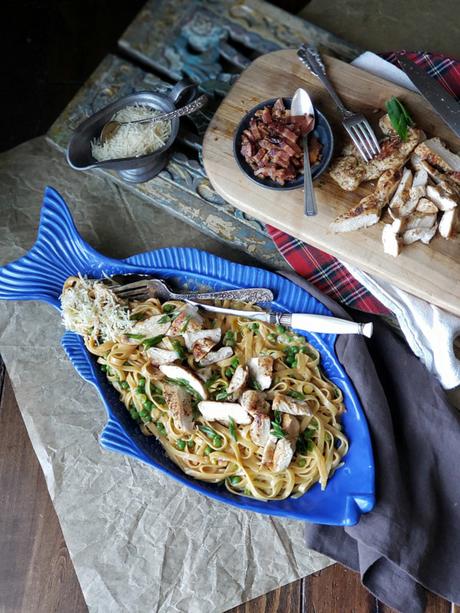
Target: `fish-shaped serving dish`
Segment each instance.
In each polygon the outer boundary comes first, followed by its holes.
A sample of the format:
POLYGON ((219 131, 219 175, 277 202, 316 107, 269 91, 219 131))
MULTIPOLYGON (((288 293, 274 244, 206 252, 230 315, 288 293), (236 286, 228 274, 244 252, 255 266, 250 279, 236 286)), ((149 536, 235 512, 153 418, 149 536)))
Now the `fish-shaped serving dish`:
MULTIPOLYGON (((366 420, 356 392, 334 350, 336 335, 300 332, 320 352, 322 368, 327 378, 342 390, 346 411, 342 417, 343 429, 351 444, 342 466, 336 470, 323 492, 317 483, 301 497, 267 502, 231 494, 225 487, 198 481, 186 475, 169 459, 157 439, 143 435, 120 400, 119 395, 96 364, 95 358, 86 349, 82 337, 67 331, 61 340, 64 350, 80 376, 97 388, 107 412, 107 423, 99 438, 103 447, 135 458, 159 470, 188 487, 221 502, 246 510, 330 525, 352 525, 357 523, 362 513, 370 512, 375 504, 374 481, 374 467, 371 443, 366 420)), ((124 260, 112 259, 98 253, 80 237, 66 203, 54 189, 47 188, 44 196, 37 242, 24 257, 0 269, 0 300, 41 300, 60 310, 60 297, 65 280, 70 276, 80 274, 92 278, 128 274, 150 274, 169 280, 176 286, 185 286, 190 290, 206 287, 217 290, 259 286, 271 289, 276 299, 270 304, 270 310, 286 313, 294 311, 322 315, 333 315, 324 305, 304 290, 280 276, 262 269, 237 264, 196 249, 170 248, 138 254, 124 260)), ((62 325, 57 317, 55 325, 62 325)))

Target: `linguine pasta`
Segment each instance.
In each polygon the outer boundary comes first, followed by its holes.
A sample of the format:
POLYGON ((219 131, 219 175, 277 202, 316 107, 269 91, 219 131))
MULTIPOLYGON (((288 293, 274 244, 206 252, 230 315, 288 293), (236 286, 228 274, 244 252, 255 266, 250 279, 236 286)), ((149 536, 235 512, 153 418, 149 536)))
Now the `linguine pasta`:
MULTIPOLYGON (((263 500, 277 500, 301 495, 319 481, 322 490, 348 450, 348 442, 341 428, 340 417, 344 410, 342 392, 322 375, 318 351, 291 330, 243 318, 199 311, 180 301, 169 301, 162 304, 156 299, 126 303, 117 300, 116 312, 124 320, 117 337, 104 338, 100 333, 108 327, 94 324, 95 312, 91 314, 91 325, 86 328, 80 313, 77 318, 80 289, 86 298, 102 294, 93 288, 103 284, 71 277, 64 286, 62 304, 66 327, 83 335, 87 349, 91 352, 144 434, 156 436, 169 458, 191 477, 212 483, 223 483, 230 492, 263 500), (238 375, 244 379, 243 385, 232 393, 238 375), (131 322, 131 330, 127 331, 126 318, 131 322), (79 323, 72 328, 72 317, 79 323), (252 406, 244 400, 248 398, 253 401, 252 406)), ((113 313, 113 293, 104 289, 110 297, 98 307, 101 321, 109 317, 104 308, 113 313)), ((254 310, 254 305, 224 301, 223 306, 254 310)))

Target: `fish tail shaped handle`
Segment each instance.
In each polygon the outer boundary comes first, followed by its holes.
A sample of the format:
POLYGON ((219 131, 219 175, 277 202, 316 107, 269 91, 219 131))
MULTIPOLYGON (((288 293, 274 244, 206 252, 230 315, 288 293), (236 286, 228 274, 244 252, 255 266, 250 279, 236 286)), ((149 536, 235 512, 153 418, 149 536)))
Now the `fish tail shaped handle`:
POLYGON ((124 431, 120 424, 113 419, 109 419, 100 436, 100 443, 103 448, 120 453, 123 455, 128 455, 136 459, 149 463, 149 459, 140 451, 130 438, 124 431))
MULTIPOLYGON (((37 240, 29 252, 21 258, 5 266, 0 268, 0 299, 11 300, 41 300, 59 308, 60 304, 59 300, 64 282, 69 277, 83 271, 88 275, 90 270, 93 276, 101 276, 102 269, 107 276, 120 265, 118 261, 101 255, 83 240, 76 228, 70 212, 65 202, 59 193, 51 187, 47 187, 44 194, 37 240)), ((126 273, 139 271, 139 267, 126 265, 126 273)))

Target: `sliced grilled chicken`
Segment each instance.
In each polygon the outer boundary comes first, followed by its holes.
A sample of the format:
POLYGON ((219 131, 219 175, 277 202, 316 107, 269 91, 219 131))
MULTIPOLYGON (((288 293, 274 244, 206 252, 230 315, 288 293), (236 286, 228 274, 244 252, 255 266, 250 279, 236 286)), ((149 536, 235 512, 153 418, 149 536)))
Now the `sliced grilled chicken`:
POLYGON ((272 435, 270 435, 266 443, 262 453, 262 457, 261 461, 262 465, 268 466, 272 466, 276 446, 278 439, 272 435))
POLYGON ((252 415, 261 412, 265 413, 265 414, 269 412, 270 407, 269 403, 265 399, 264 394, 258 391, 254 390, 246 390, 241 396, 239 400, 243 407, 252 415))
POLYGON ((419 211, 415 210, 411 215, 407 217, 406 227, 406 231, 411 229, 418 228, 430 228, 436 223, 437 215, 430 213, 426 213, 419 211))
POLYGON ((391 226, 392 232, 395 234, 399 234, 403 231, 404 231, 407 221, 407 217, 397 217, 399 218, 394 218, 392 223, 391 226))
POLYGON ((402 245, 402 241, 397 232, 394 231, 393 224, 385 224, 382 231, 382 241, 385 253, 394 257, 398 256, 401 250, 402 245))
POLYGON ((449 150, 439 138, 435 137, 423 142, 417 146, 415 153, 432 165, 446 172, 460 172, 460 157, 449 150))
POLYGON ((408 245, 418 241, 428 244, 434 236, 436 232, 438 225, 436 222, 431 228, 415 228, 407 230, 403 233, 402 238, 404 245, 408 245))
POLYGON ((419 211, 424 213, 433 214, 437 214, 438 212, 438 207, 430 200, 424 197, 422 198, 421 198, 417 204, 416 211, 419 211))
POLYGON ((183 380, 202 398, 206 400, 208 396, 206 389, 203 384, 197 376, 185 367, 169 364, 160 365, 160 370, 167 378, 174 380, 183 380))
POLYGON ((185 432, 192 432, 194 425, 192 414, 192 408, 191 395, 185 391, 182 387, 171 385, 164 385, 164 397, 169 410, 173 418, 175 426, 179 429, 185 432))
POLYGON ((397 133, 393 127, 391 123, 390 118, 388 114, 385 114, 379 118, 379 127, 383 134, 387 136, 397 136, 397 133))
POLYGON ((203 318, 199 315, 197 306, 187 304, 180 312, 173 321, 167 333, 168 336, 177 336, 187 332, 200 330, 203 325, 203 318))
POLYGON ((300 424, 298 420, 295 416, 285 413, 282 417, 282 428, 286 433, 289 440, 295 441, 299 434, 300 428, 300 424))
POLYGON ((227 391, 228 395, 232 394, 234 396, 240 395, 242 391, 247 382, 249 377, 249 373, 247 367, 239 365, 236 369, 228 386, 227 391))
POLYGON ((392 212, 396 217, 400 217, 404 216, 400 211, 401 207, 409 200, 409 191, 412 186, 413 179, 413 175, 411 169, 405 168, 401 179, 393 196, 390 201, 389 206, 392 212))
POLYGON ((401 176, 400 172, 396 170, 390 170, 383 173, 379 179, 376 186, 375 192, 363 198, 358 205, 335 219, 330 225, 331 230, 335 232, 347 232, 370 226, 378 222, 380 218, 382 208, 388 203, 398 186, 401 176))
POLYGON ((179 356, 176 351, 163 349, 155 347, 152 347, 146 352, 152 364, 157 366, 170 364, 179 359, 179 356))
POLYGON ((402 168, 419 142, 424 138, 424 132, 416 128, 409 128, 406 142, 402 141, 397 137, 391 136, 380 143, 381 149, 379 153, 367 163, 365 164, 366 172, 362 181, 374 180, 381 176, 382 172, 390 170, 395 171, 402 168))
POLYGON ((439 225, 439 232, 441 236, 447 239, 451 239, 455 238, 457 234, 458 218, 458 207, 450 210, 445 211, 442 216, 439 225))
POLYGON ((213 348, 217 344, 214 340, 210 338, 203 338, 198 340, 194 343, 192 351, 193 357, 196 362, 200 362, 206 355, 208 355, 213 348))
POLYGON ((421 198, 425 197, 428 178, 428 174, 424 168, 421 168, 416 171, 413 179, 412 186, 409 191, 409 198, 400 208, 398 213, 402 216, 407 216, 413 211, 421 198))
POLYGON ((251 376, 257 383, 261 390, 267 389, 271 386, 273 370, 273 358, 266 356, 259 357, 253 357, 248 362, 249 372, 251 376))
POLYGON ((158 323, 164 316, 164 314, 157 315, 153 315, 146 319, 142 321, 138 321, 133 327, 132 332, 136 334, 145 334, 146 337, 152 337, 161 335, 166 334, 171 326, 171 322, 169 321, 165 323, 158 323))
POLYGON ((286 438, 278 439, 275 450, 273 458, 273 472, 279 472, 288 468, 289 464, 290 464, 294 454, 295 448, 292 442, 286 438))
POLYGON ((221 328, 214 328, 212 329, 208 329, 191 331, 187 331, 183 333, 184 342, 188 350, 192 351, 194 346, 196 342, 204 339, 208 339, 213 341, 215 346, 221 339, 221 328))
POLYGON ((206 366, 223 361, 223 360, 227 359, 233 355, 233 349, 230 347, 222 347, 216 351, 212 351, 207 354, 200 362, 200 366, 206 366))
POLYGON ((218 421, 228 426, 231 418, 238 424, 246 425, 251 423, 251 418, 247 411, 238 403, 228 402, 211 401, 210 400, 198 402, 198 409, 206 420, 211 421, 218 421))
POLYGON ((346 191, 355 191, 364 179, 366 173, 365 164, 359 157, 358 151, 355 155, 345 155, 337 158, 331 166, 329 173, 331 177, 340 187, 346 191))
POLYGON ((455 208, 459 204, 460 200, 451 194, 449 194, 446 190, 439 186, 433 186, 429 185, 427 188, 427 196, 437 207, 441 211, 447 211, 455 208))
POLYGON ((292 415, 312 415, 311 409, 306 401, 298 400, 284 394, 277 392, 274 397, 272 404, 272 409, 275 411, 279 411, 284 413, 288 413, 292 415))
POLYGON ((250 435, 253 442, 257 445, 261 447, 265 446, 270 436, 271 425, 271 421, 268 415, 261 413, 256 413, 253 419, 250 429, 250 435))

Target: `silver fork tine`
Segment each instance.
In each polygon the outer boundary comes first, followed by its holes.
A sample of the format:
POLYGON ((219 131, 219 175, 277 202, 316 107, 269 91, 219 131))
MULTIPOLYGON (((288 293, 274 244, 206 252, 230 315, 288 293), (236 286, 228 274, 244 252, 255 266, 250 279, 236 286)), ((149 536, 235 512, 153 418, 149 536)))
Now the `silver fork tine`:
POLYGON ((369 159, 373 157, 373 150, 372 146, 369 141, 367 134, 363 127, 362 122, 357 122, 353 127, 357 134, 363 147, 368 155, 369 159))
POLYGON ((367 162, 368 160, 368 156, 365 150, 361 147, 361 142, 355 134, 351 129, 351 128, 344 124, 344 126, 349 135, 350 136, 361 155, 367 162))
POLYGON ((376 154, 381 151, 380 150, 380 146, 378 141, 373 130, 372 129, 368 121, 366 119, 363 126, 366 130, 369 136, 370 141, 373 146, 373 153, 376 154))
POLYGON ((116 295, 122 299, 133 300, 138 300, 142 298, 143 297, 149 297, 149 295, 148 291, 143 290, 139 289, 141 290, 135 290, 124 292, 120 292, 116 295))
POLYGON ((139 282, 135 282, 128 284, 120 286, 119 285, 111 286, 112 291, 117 294, 123 294, 127 291, 133 290, 136 289, 142 289, 143 287, 144 291, 147 287, 146 281, 137 281, 139 282))

